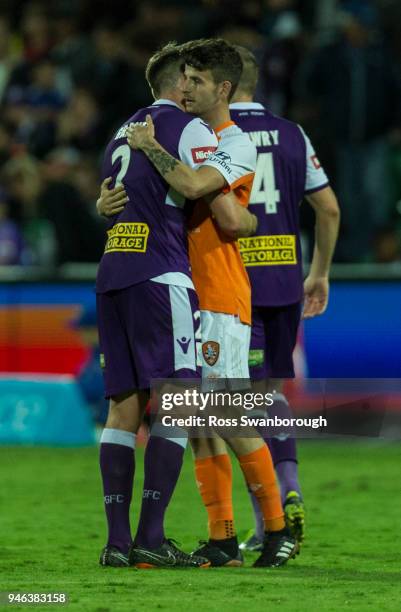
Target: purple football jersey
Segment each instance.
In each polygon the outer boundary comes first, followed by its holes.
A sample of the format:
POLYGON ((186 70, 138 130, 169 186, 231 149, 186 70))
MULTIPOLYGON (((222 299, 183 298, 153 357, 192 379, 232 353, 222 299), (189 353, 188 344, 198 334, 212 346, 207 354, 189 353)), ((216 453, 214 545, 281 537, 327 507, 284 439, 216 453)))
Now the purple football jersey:
POLYGON ((241 254, 251 282, 252 292, 252 305, 257 306, 278 306, 290 304, 300 301, 303 296, 303 281, 299 218, 299 206, 305 194, 321 189, 328 184, 327 178, 318 161, 309 139, 298 125, 274 115, 257 103, 235 103, 230 106, 231 119, 244 131, 248 133, 251 139, 256 146, 258 155, 255 177, 249 203, 250 211, 258 216, 258 227, 256 236, 239 239, 241 254))
POLYGON ((159 101, 151 106, 140 110, 127 121, 118 131, 107 147, 104 158, 102 178, 113 177, 112 186, 123 183, 129 200, 123 211, 109 220, 105 250, 99 265, 96 286, 97 293, 125 288, 165 274, 182 273, 191 284, 186 221, 186 202, 184 197, 171 189, 144 154, 140 151, 133 151, 127 143, 126 132, 129 122, 144 122, 147 114, 151 114, 154 122, 157 139, 168 152, 176 158, 183 159, 192 153, 195 162, 197 148, 183 151, 183 143, 193 142, 191 146, 202 145, 203 141, 215 143, 216 137, 208 126, 192 115, 186 113, 173 103, 166 101, 159 101))

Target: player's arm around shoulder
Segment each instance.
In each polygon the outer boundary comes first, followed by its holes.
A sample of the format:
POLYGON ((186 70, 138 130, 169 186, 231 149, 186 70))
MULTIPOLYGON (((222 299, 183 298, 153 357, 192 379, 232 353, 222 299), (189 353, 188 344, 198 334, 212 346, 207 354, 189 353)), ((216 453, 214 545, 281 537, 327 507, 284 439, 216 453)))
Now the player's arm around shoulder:
MULTIPOLYGON (((154 125, 151 116, 147 114, 146 121, 146 125, 130 124, 127 131, 127 139, 128 143, 132 148, 142 150, 170 186, 189 199, 194 200, 224 187, 225 183, 225 179, 219 172, 212 168, 200 168, 198 170, 169 154, 156 139, 154 125)), ((196 139, 193 143, 197 143, 196 139)), ((189 135, 190 130, 187 130, 189 135)))
POLYGON ((340 220, 340 211, 336 196, 329 185, 306 196, 307 200, 314 210, 316 215, 314 251, 309 274, 304 283, 304 303, 303 318, 311 318, 322 313, 327 309, 329 294, 329 271, 338 235, 340 220))

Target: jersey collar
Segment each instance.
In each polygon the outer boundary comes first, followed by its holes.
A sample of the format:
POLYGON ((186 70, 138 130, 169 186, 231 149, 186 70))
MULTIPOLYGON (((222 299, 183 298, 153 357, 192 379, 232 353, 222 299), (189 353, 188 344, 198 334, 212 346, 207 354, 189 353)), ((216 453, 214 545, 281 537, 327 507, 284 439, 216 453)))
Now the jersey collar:
POLYGON ((178 108, 180 108, 180 106, 175 102, 169 99, 158 99, 151 105, 169 105, 174 106, 178 108))
POLYGON ((235 103, 231 103, 229 106, 230 109, 235 110, 257 109, 263 110, 265 110, 264 109, 263 105, 257 102, 239 102, 235 103))
POLYGON ((236 125, 232 119, 221 124, 214 129, 215 133, 217 134, 227 128, 231 126, 236 125))

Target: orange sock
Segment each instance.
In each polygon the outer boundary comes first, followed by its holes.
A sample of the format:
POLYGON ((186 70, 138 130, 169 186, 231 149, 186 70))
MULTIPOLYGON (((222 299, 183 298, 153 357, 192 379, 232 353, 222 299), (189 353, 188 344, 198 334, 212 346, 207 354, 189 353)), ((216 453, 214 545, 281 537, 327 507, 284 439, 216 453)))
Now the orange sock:
POLYGON ((258 500, 263 515, 265 531, 278 531, 285 527, 284 515, 279 490, 276 480, 274 468, 270 452, 266 444, 258 449, 248 454, 238 457, 241 468, 248 486, 258 500))
POLYGON ((197 485, 208 514, 208 524, 209 536, 211 539, 220 540, 235 536, 233 516, 232 491, 232 468, 230 459, 227 454, 222 454, 214 456, 195 460, 195 473, 197 485))

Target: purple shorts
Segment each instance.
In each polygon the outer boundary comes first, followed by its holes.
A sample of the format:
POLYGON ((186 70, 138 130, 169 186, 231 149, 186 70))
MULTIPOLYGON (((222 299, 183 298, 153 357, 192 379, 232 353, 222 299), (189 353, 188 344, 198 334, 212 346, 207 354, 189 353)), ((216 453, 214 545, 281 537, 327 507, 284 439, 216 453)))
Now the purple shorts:
POLYGON ((150 389, 151 379, 166 378, 198 378, 200 374, 197 364, 197 351, 196 343, 200 321, 198 299, 194 290, 179 286, 163 284, 149 280, 127 288, 97 295, 97 304, 99 339, 106 398, 130 391, 150 389))
POLYGON ((297 334, 301 312, 301 303, 297 303, 289 305, 276 307, 252 307, 252 324, 249 363, 251 380, 261 380, 267 378, 294 378, 293 353, 297 338, 297 334))

